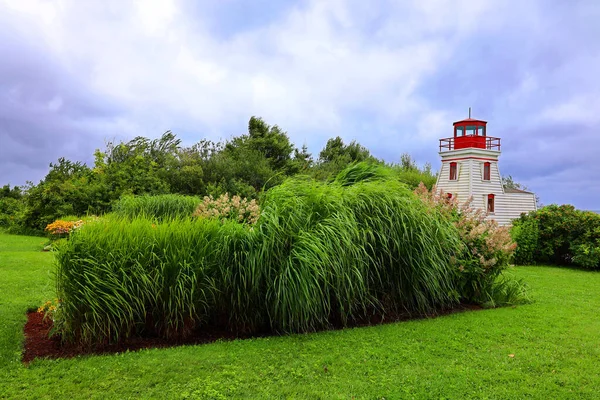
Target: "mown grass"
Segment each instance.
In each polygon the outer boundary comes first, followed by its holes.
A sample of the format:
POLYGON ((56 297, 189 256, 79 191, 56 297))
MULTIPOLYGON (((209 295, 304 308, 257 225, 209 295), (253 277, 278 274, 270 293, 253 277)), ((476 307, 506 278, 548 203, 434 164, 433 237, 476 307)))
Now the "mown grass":
POLYGON ((19 363, 25 311, 47 299, 50 293, 51 253, 40 253, 42 239, 0 235, 0 398, 21 399, 111 399, 134 398, 180 399, 269 398, 346 399, 445 398, 452 399, 475 398, 514 399, 531 398, 566 399, 595 399, 600 387, 600 319, 596 316, 600 307, 600 273, 552 267, 519 267, 513 273, 529 282, 534 303, 522 306, 462 313, 430 319, 409 321, 371 327, 171 348, 103 356, 89 356, 66 360, 36 360, 28 368, 19 363))
MULTIPOLYGON (((24 311, 40 305, 40 298, 51 298, 54 291, 51 279, 51 273, 53 262, 53 256, 47 252, 42 252, 43 246, 47 240, 41 237, 31 237, 11 235, 0 233, 0 360, 0 368, 18 364, 21 351, 22 331, 26 318, 24 311)), ((0 398, 2 395, 2 390, 0 390, 0 398)))

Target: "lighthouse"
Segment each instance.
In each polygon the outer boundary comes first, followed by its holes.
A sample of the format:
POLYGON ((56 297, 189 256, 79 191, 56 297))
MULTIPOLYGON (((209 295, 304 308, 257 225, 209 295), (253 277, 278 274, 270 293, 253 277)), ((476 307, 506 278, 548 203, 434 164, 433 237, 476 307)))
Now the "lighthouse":
POLYGON ((519 217, 523 213, 536 210, 536 199, 534 193, 503 186, 498 163, 501 152, 501 142, 500 138, 488 135, 488 129, 486 121, 471 118, 471 113, 469 108, 469 118, 453 123, 453 137, 439 139, 439 153, 441 157, 442 166, 437 178, 437 188, 447 193, 448 197, 456 198, 459 203, 463 203, 472 198, 471 207, 486 210, 487 219, 496 220, 499 225, 510 225, 512 220, 519 217))

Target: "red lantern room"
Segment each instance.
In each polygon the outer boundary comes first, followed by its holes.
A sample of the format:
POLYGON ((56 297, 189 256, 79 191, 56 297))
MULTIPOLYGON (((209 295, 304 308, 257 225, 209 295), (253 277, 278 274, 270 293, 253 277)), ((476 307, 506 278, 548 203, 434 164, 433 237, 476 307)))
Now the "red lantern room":
POLYGON ((483 149, 500 151, 500 138, 491 137, 487 135, 487 122, 471 118, 471 111, 469 108, 469 118, 452 123, 454 127, 453 137, 449 138, 440 139, 440 152, 447 151, 471 148, 483 149))

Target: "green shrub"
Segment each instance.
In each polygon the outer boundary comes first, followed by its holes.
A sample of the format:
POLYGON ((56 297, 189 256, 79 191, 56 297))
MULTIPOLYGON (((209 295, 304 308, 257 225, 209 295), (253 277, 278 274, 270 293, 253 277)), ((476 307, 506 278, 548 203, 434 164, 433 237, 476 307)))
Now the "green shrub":
POLYGON ((518 220, 514 222, 511 231, 511 236, 517 244, 517 247, 513 256, 514 263, 518 265, 530 265, 535 264, 536 260, 535 254, 538 247, 539 233, 538 222, 532 219, 527 220, 518 220))
POLYGON ((395 178, 374 179, 372 173, 362 174, 346 172, 329 185, 303 178, 291 179, 264 194, 260 219, 253 227, 227 220, 183 218, 156 223, 144 217, 104 219, 87 224, 72 234, 70 240, 61 244, 58 253, 57 288, 60 305, 55 313, 56 329, 64 339, 88 344, 100 341, 117 341, 132 335, 154 334, 170 337, 185 336, 207 323, 224 323, 227 329, 250 332, 268 330, 280 332, 304 332, 369 318, 372 314, 405 313, 423 314, 455 304, 460 296, 456 284, 456 266, 452 262, 462 249, 456 229, 438 210, 431 209, 395 178))
POLYGON ((600 268, 600 241, 597 239, 595 243, 585 243, 572 246, 571 249, 573 252, 573 263, 582 267, 587 268, 600 268))
POLYGON ((539 231, 538 252, 537 257, 538 261, 559 264, 569 264, 572 260, 572 255, 570 249, 571 242, 575 239, 582 233, 579 219, 578 212, 572 205, 551 205, 542 208, 532 215, 537 222, 539 231))
POLYGON ((173 194, 151 196, 147 195, 141 196, 124 196, 114 205, 113 210, 116 215, 132 219, 141 216, 145 216, 149 218, 155 218, 159 220, 190 217, 202 200, 198 197, 173 194))
POLYGON ((217 183, 208 183, 206 193, 210 196, 215 197, 219 197, 226 194, 230 194, 237 195, 243 198, 253 199, 257 197, 257 192, 255 188, 250 185, 239 179, 232 179, 228 181, 222 180, 217 183))
POLYGON ((17 226, 23 212, 24 208, 22 200, 9 197, 0 197, 0 228, 9 229, 17 226))
POLYGON ((34 229, 27 226, 25 219, 26 208, 23 199, 18 199, 6 197, 0 199, 0 230, 4 231, 11 234, 37 236, 43 236, 44 234, 43 230, 34 229))
POLYGON ((435 185, 437 178, 436 176, 430 173, 417 170, 409 170, 397 169, 396 173, 399 180, 407 185, 412 189, 416 189, 422 182, 429 190, 435 185))
POLYGON ((517 263, 551 263, 559 265, 576 265, 586 268, 600 268, 600 215, 587 211, 576 210, 572 205, 549 205, 521 217, 513 223, 512 234, 518 245, 515 261, 517 263))
POLYGON ((584 227, 584 232, 576 239, 571 244, 570 249, 573 255, 572 261, 575 264, 585 268, 600 268, 600 215, 590 212, 581 212, 581 223, 584 227))

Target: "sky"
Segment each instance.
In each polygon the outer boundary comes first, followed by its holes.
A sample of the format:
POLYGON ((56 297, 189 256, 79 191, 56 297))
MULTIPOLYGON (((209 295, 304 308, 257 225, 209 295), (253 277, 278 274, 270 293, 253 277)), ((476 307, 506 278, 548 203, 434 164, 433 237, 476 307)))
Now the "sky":
POLYGON ((543 204, 572 204, 579 208, 600 210, 600 1, 503 0, 301 1, 261 0, 0 0, 0 184, 22 185, 27 181, 39 182, 59 156, 92 164, 94 149, 103 149, 107 141, 132 139, 136 136, 155 138, 170 129, 188 146, 202 139, 221 140, 246 133, 249 118, 254 115, 283 128, 298 147, 306 145, 316 158, 328 139, 339 135, 346 142, 356 140, 384 161, 398 162, 402 153, 409 153, 421 165, 427 162, 439 170, 438 139, 452 136, 452 122, 466 118, 470 106, 474 117, 488 121, 488 135, 502 138, 499 170, 536 193, 543 204))

